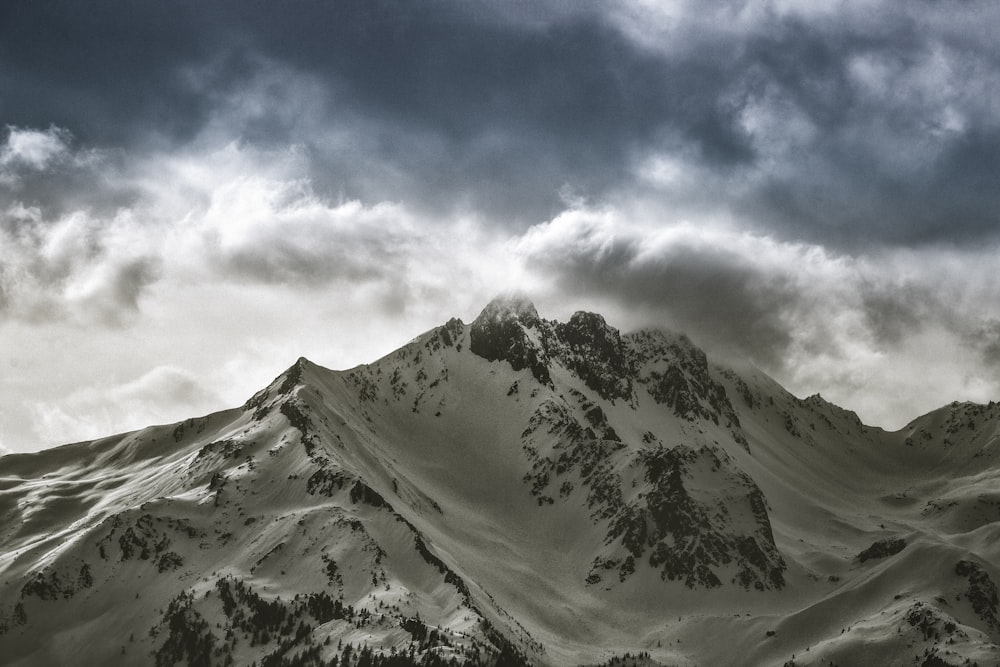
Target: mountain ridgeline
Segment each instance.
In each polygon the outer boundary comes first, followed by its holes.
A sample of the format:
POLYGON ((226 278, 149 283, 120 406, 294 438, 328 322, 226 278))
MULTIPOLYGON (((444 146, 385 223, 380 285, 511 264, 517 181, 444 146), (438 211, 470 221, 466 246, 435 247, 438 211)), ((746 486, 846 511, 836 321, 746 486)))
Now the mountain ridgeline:
POLYGON ((525 298, 493 300, 470 325, 454 318, 372 364, 332 372, 302 358, 238 409, 28 455, 0 458, 0 648, 6 664, 264 665, 877 664, 993 664, 1000 660, 997 569, 1000 529, 1000 406, 956 403, 919 418, 896 434, 865 426, 855 415, 816 396, 797 399, 755 368, 718 365, 684 335, 652 330, 622 334, 595 313, 577 312, 566 323, 543 319, 525 298))

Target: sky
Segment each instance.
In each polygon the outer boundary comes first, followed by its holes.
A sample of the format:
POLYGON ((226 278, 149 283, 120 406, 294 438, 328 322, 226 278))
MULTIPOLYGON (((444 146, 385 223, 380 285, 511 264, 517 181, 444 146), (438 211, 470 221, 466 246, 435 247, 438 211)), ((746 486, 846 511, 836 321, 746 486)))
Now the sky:
POLYGON ((1000 392, 1000 52, 992 29, 1000 23, 1000 4, 967 0, 894 2, 785 0, 705 3, 688 0, 556 1, 204 0, 9 1, 0 11, 0 451, 31 451, 237 406, 301 356, 335 369, 372 361, 454 315, 470 322, 494 295, 513 289, 529 295, 544 318, 564 319, 577 310, 595 310, 624 331, 651 325, 685 332, 715 357, 754 363, 799 396, 818 393, 891 430, 951 400, 996 401, 1000 392))

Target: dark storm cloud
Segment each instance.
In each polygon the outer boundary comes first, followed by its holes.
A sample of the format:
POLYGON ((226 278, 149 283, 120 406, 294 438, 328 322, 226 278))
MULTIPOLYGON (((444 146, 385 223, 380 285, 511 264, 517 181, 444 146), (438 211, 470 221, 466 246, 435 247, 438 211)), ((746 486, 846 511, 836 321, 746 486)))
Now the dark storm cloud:
POLYGON ((149 131, 182 137, 195 129, 203 109, 200 99, 186 94, 178 79, 178 67, 212 55, 211 35, 199 30, 193 3, 130 3, 68 2, 36 3, 16 0, 0 6, 0 80, 3 84, 0 96, 0 111, 7 123, 26 127, 52 124, 69 128, 88 144, 123 143, 146 137, 149 131))
MULTIPOLYGON (((358 151, 326 148, 314 125, 282 114, 281 105, 296 103, 280 94, 267 102, 272 108, 229 129, 236 138, 264 144, 303 143, 311 149, 316 180, 336 192, 373 199, 404 199, 441 209, 456 206, 532 222, 558 211, 563 185, 597 197, 628 179, 632 153, 664 141, 694 145, 702 159, 721 168, 749 160, 752 154, 728 107, 716 98, 727 77, 716 46, 711 53, 691 53, 672 61, 642 50, 592 12, 537 13, 536 21, 513 21, 492 9, 442 3, 171 3, 139 2, 126 5, 79 3, 8 3, 0 22, 0 111, 9 123, 22 126, 56 125, 70 129, 83 143, 124 145, 190 141, 209 123, 225 98, 240 95, 266 62, 278 65, 290 76, 308 76, 321 83, 315 110, 331 127, 346 122, 358 151)), ((511 5, 515 14, 528 14, 527 6, 511 5)))
POLYGON ((983 362, 992 368, 1000 368, 1000 321, 992 320, 985 324, 971 336, 969 342, 975 346, 980 350, 982 356, 983 362))
MULTIPOLYGON (((700 57, 672 63, 638 49, 621 34, 594 16, 575 16, 563 22, 529 27, 487 20, 439 3, 420 11, 399 7, 385 17, 378 10, 348 11, 316 32, 307 16, 284 17, 260 42, 262 54, 328 81, 333 91, 327 107, 332 118, 361 115, 359 144, 364 148, 345 162, 342 151, 331 154, 313 141, 316 180, 368 199, 400 199, 437 209, 466 208, 507 220, 535 221, 555 213, 563 206, 559 194, 564 185, 598 198, 627 180, 633 153, 666 140, 693 144, 703 159, 722 165, 749 159, 749 151, 726 109, 716 104, 715 93, 723 76, 718 63, 700 57), (284 36, 296 35, 297 51, 286 54, 284 36)), ((295 140, 311 141, 286 127, 295 140)))
POLYGON ((560 291, 579 299, 590 295, 604 295, 636 312, 645 312, 648 323, 668 323, 716 351, 740 354, 772 367, 779 367, 791 342, 795 321, 791 314, 799 310, 812 296, 793 281, 793 276, 785 268, 767 261, 761 263, 752 258, 756 249, 739 247, 739 237, 703 238, 697 230, 689 230, 665 241, 652 240, 641 230, 616 230, 611 223, 592 225, 585 219, 563 224, 558 221, 524 243, 525 258, 533 268, 555 279, 560 291))
POLYGON ((956 313, 950 310, 932 290, 912 285, 895 285, 887 287, 862 282, 859 290, 865 321, 877 344, 883 348, 901 344, 910 336, 919 333, 927 322, 940 321, 950 317, 953 323, 956 313))
POLYGON ((778 367, 791 341, 790 329, 794 324, 782 319, 788 310, 805 297, 783 277, 762 272, 723 250, 678 248, 652 262, 644 262, 631 269, 604 264, 595 271, 585 270, 576 275, 571 272, 564 276, 564 288, 570 291, 580 286, 605 293, 619 301, 651 312, 653 321, 669 321, 680 330, 690 333, 697 341, 721 352, 735 352, 772 367, 778 367))
MULTIPOLYGON (((1000 197, 1000 127, 994 115, 999 60, 986 28, 997 9, 981 3, 846 4, 836 13, 764 3, 731 3, 708 10, 697 3, 673 3, 669 19, 641 6, 583 3, 317 2, 149 2, 7 2, 0 9, 0 115, 10 126, 67 128, 82 144, 137 151, 207 140, 238 140, 262 146, 302 145, 310 158, 310 176, 319 192, 372 202, 390 199, 442 214, 457 208, 522 228, 560 211, 566 191, 597 201, 644 190, 635 183, 637 165, 648 156, 669 155, 707 176, 701 187, 685 194, 685 203, 728 212, 759 229, 774 230, 783 236, 851 248, 870 243, 972 242, 994 234, 1000 197)), ((39 200, 55 196, 42 188, 25 190, 39 200)))
POLYGON ((771 372, 787 375, 809 367, 830 387, 867 382, 850 377, 852 366, 930 344, 942 346, 935 354, 971 353, 992 364, 999 357, 992 253, 988 249, 975 253, 936 248, 857 256, 833 252, 816 245, 788 242, 719 225, 630 220, 621 211, 574 209, 526 233, 517 248, 529 268, 550 279, 563 300, 603 298, 630 313, 631 324, 664 325, 687 333, 713 353, 750 359, 771 372), (967 270, 970 264, 983 267, 985 275, 967 270))
POLYGON ((762 171, 759 184, 741 201, 758 220, 770 220, 783 232, 816 241, 861 247, 872 241, 907 244, 947 240, 964 243, 986 236, 995 239, 1000 172, 1000 126, 990 110, 999 78, 996 49, 978 44, 974 32, 965 44, 936 33, 917 11, 912 16, 891 16, 867 26, 853 23, 785 21, 771 34, 751 38, 746 80, 777 88, 782 99, 814 125, 814 136, 781 155, 788 159, 775 168, 762 171))

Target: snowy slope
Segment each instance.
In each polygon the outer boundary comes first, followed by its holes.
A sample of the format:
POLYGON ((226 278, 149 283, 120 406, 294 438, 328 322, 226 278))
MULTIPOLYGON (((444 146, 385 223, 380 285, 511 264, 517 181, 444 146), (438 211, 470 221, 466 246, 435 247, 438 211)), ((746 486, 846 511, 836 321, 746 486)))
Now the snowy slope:
POLYGON ((114 437, 0 460, 0 650, 6 664, 327 664, 349 652, 364 665, 395 655, 398 664, 451 659, 472 664, 599 664, 628 652, 651 664, 944 664, 1000 662, 996 587, 1000 406, 949 405, 891 434, 869 426, 819 397, 795 398, 756 369, 720 366, 683 335, 648 330, 623 335, 594 313, 577 313, 565 324, 542 319, 527 300, 495 299, 471 325, 454 319, 370 365, 334 372, 301 359, 238 409, 114 437))

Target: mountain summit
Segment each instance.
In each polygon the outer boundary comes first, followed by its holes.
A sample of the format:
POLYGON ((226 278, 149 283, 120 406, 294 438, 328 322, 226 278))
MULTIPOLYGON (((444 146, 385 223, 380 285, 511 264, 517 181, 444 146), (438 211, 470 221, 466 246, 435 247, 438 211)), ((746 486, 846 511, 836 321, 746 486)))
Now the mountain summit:
POLYGON ((237 409, 29 455, 0 457, 0 652, 11 665, 85 664, 218 665, 599 664, 629 655, 630 664, 914 664, 994 663, 1000 631, 996 584, 1000 405, 955 404, 918 419, 896 434, 865 426, 854 415, 815 396, 798 400, 756 369, 720 366, 685 336, 653 329, 623 334, 595 313, 576 312, 566 323, 543 319, 527 298, 494 299, 470 325, 454 318, 372 364, 334 372, 302 358, 237 409))
POLYGON ((516 320, 522 322, 527 326, 532 326, 540 321, 537 311, 533 303, 527 296, 517 293, 513 293, 497 297, 490 301, 473 323, 497 322, 507 320, 516 320))

